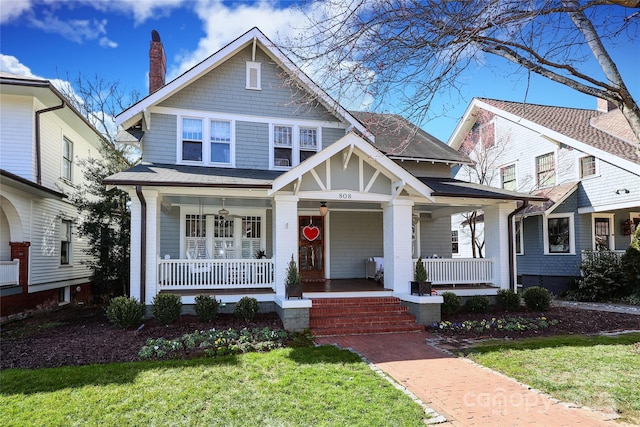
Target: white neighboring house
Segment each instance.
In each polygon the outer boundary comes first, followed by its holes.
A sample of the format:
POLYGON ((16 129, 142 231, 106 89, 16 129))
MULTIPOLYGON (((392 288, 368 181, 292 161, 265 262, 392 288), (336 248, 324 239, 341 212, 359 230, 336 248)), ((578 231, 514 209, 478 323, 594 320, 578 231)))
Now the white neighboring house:
POLYGON ((99 148, 103 141, 101 134, 82 116, 48 80, 20 76, 2 72, 0 76, 0 202, 0 315, 4 317, 40 306, 69 303, 74 298, 87 299, 90 294, 90 271, 82 262, 87 256, 83 251, 87 244, 77 235, 77 226, 82 219, 76 209, 63 194, 73 192, 75 186, 83 182, 83 175, 77 164, 77 159, 100 156, 99 148))
MULTIPOLYGON (((567 289, 570 282, 580 275, 578 267, 584 250, 607 249, 622 252, 629 246, 634 229, 640 224, 640 155, 637 149, 638 142, 620 111, 609 103, 599 100, 595 110, 558 107, 476 98, 471 103, 448 143, 452 147, 473 157, 484 157, 491 165, 487 184, 494 187, 545 196, 550 200, 541 207, 527 207, 516 216, 514 246, 518 280, 524 287, 541 285, 557 293, 567 289)), ((468 227, 461 216, 452 217, 452 231, 458 234, 458 256, 470 256, 471 251, 468 227)), ((475 180, 465 167, 458 169, 454 177, 466 181, 475 180)), ((486 239, 482 232, 483 226, 481 221, 478 225, 480 237, 486 239)))

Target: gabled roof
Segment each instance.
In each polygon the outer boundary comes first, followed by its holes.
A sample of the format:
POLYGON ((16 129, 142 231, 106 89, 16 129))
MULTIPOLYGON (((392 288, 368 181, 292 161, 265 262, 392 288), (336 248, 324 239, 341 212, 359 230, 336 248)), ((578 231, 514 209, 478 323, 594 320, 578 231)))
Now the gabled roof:
POLYGON ((384 114, 368 112, 359 112, 351 111, 352 115, 357 119, 375 136, 375 140, 372 144, 391 159, 406 160, 426 160, 434 162, 453 164, 471 164, 472 162, 467 156, 453 149, 432 135, 428 133, 399 115, 393 114, 384 114))
POLYGON ((535 202, 544 202, 548 199, 543 195, 538 195, 521 193, 469 182, 458 180, 453 178, 433 177, 420 177, 417 179, 433 190, 432 195, 438 197, 456 197, 486 199, 509 200, 527 200, 535 202))
POLYGON ((248 46, 256 44, 279 66, 286 70, 294 77, 328 109, 336 114, 369 138, 374 139, 367 132, 363 125, 316 84, 303 72, 272 42, 259 29, 254 27, 221 49, 156 91, 152 93, 119 114, 115 117, 116 124, 126 129, 137 123, 151 106, 156 105, 207 73, 219 66, 240 51, 248 46))
POLYGON ((537 191, 534 195, 547 198, 548 200, 541 205, 537 206, 528 206, 525 210, 520 213, 520 215, 525 216, 540 214, 549 215, 569 197, 577 190, 579 183, 577 182, 568 182, 552 187, 550 187, 537 191))
POLYGON ((640 158, 635 141, 627 141, 601 129, 604 125, 596 126, 603 115, 610 114, 594 110, 539 105, 482 98, 474 98, 447 144, 457 150, 462 143, 465 135, 475 122, 476 118, 476 112, 481 109, 491 112, 537 132, 545 136, 602 159, 634 173, 640 174, 640 158))

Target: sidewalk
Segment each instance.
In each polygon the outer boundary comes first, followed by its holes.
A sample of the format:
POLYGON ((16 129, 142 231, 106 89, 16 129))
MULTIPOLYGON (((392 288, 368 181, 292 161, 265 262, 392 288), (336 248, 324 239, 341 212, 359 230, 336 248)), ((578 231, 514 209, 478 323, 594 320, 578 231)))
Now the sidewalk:
POLYGON ((600 303, 581 302, 557 300, 553 300, 552 305, 556 306, 560 306, 599 311, 622 313, 633 314, 640 315, 640 306, 624 305, 620 304, 600 303))
POLYGON ((601 413, 584 408, 575 408, 530 389, 514 380, 462 358, 457 358, 426 343, 431 336, 428 332, 409 333, 342 336, 315 338, 317 344, 333 344, 354 350, 409 390, 429 407, 447 420, 439 426, 594 426, 619 426, 624 425, 601 413))

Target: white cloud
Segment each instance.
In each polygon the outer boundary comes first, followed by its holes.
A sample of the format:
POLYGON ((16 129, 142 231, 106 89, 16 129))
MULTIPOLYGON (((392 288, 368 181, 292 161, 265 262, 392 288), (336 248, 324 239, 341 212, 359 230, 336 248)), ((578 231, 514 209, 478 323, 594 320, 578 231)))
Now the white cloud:
POLYGON ((93 40, 97 39, 101 36, 106 35, 106 27, 107 19, 99 20, 94 19, 78 20, 80 19, 64 21, 60 19, 48 10, 43 13, 44 17, 40 18, 33 15, 29 15, 29 23, 34 27, 48 33, 58 34, 67 39, 76 43, 82 43, 87 40, 93 40))
POLYGON ((99 41, 99 45, 102 47, 112 48, 116 48, 118 47, 118 43, 110 40, 106 37, 101 37, 99 41))
POLYGON ((38 77, 31 72, 30 68, 19 62, 17 58, 13 56, 2 54, 0 52, 0 71, 14 74, 29 77, 38 77))
POLYGON ((3 0, 0 7, 0 24, 5 24, 18 17, 30 9, 32 5, 30 0, 3 0))

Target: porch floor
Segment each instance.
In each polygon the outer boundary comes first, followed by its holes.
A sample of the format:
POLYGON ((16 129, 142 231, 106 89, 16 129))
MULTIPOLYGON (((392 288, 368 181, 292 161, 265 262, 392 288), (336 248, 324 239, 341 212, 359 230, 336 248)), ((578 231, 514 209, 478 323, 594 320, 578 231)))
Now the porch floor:
POLYGON ((315 293, 320 292, 355 292, 390 291, 390 289, 386 289, 379 283, 371 279, 357 278, 351 279, 330 279, 321 281, 309 282, 303 282, 303 292, 311 292, 315 293))

